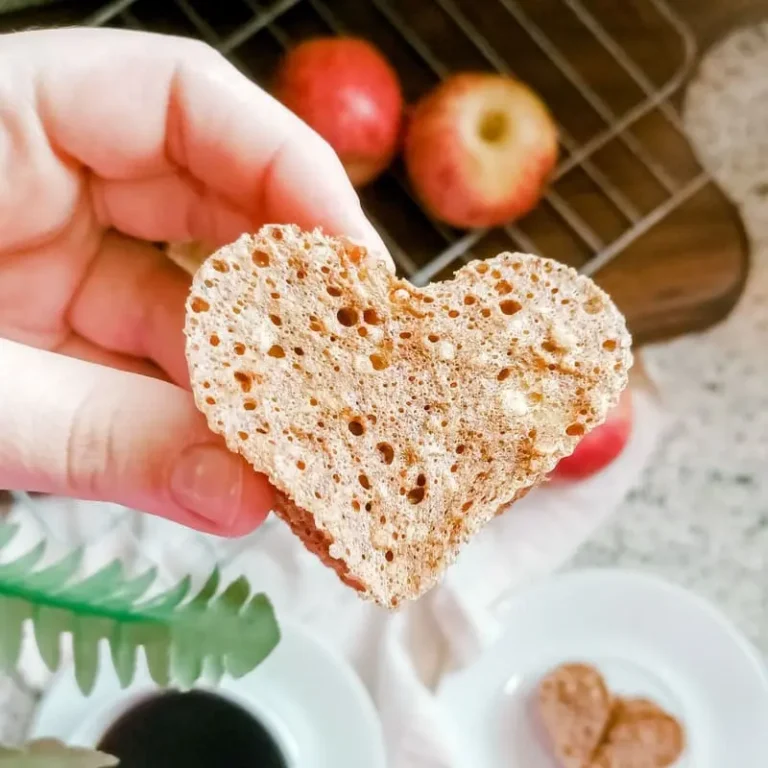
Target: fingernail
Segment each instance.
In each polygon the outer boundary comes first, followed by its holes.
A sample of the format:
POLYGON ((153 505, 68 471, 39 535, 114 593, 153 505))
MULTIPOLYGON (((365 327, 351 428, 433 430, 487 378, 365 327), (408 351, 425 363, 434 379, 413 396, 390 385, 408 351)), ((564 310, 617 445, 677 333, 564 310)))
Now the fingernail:
POLYGON ((228 528, 237 519, 243 500, 243 489, 245 465, 241 458, 225 449, 215 445, 205 444, 189 447, 180 455, 172 472, 170 482, 170 490, 175 502, 189 511, 223 528, 228 528))

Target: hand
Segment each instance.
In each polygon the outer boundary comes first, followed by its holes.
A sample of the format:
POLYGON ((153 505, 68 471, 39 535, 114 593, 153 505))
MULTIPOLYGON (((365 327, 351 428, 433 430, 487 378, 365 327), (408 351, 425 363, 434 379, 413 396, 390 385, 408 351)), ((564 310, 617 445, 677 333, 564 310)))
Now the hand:
POLYGON ((295 223, 356 237, 384 253, 335 154, 317 135, 208 47, 190 40, 112 30, 67 30, 0 35, 0 488, 33 490, 81 498, 113 501, 220 535, 243 535, 261 522, 274 501, 270 485, 208 430, 189 393, 182 328, 189 278, 148 242, 202 240, 219 246, 267 222, 295 223))

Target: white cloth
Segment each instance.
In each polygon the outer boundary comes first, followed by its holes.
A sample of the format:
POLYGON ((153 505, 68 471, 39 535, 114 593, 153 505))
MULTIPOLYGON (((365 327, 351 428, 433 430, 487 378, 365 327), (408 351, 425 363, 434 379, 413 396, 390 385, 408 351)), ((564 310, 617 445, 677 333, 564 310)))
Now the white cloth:
MULTIPOLYGON (((363 602, 302 546, 283 524, 276 520, 246 540, 227 542, 189 532, 162 521, 119 510, 48 499, 30 515, 27 506, 14 512, 24 527, 13 549, 22 551, 44 534, 52 544, 51 558, 83 540, 88 541, 88 572, 119 555, 133 571, 154 563, 162 563, 160 587, 166 587, 189 571, 202 580, 217 561, 223 568, 223 581, 245 574, 255 590, 268 592, 279 615, 302 622, 348 658, 368 688, 380 714, 388 753, 388 765, 395 768, 446 768, 454 764, 451 728, 446 727, 435 693, 444 674, 473 661, 493 639, 503 620, 504 598, 515 589, 563 564, 587 536, 604 521, 635 483, 661 432, 662 410, 649 391, 635 389, 635 427, 625 451, 610 467, 588 481, 565 485, 552 482, 536 490, 491 522, 461 555, 440 586, 419 601, 393 614, 363 602)), ((27 683, 43 687, 48 677, 33 648, 27 644, 20 669, 27 683)))

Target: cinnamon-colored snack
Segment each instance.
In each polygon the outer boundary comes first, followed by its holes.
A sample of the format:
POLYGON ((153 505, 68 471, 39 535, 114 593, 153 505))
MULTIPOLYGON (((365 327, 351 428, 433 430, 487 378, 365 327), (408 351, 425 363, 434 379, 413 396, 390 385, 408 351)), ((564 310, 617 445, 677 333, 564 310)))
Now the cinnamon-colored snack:
POLYGON ((556 262, 529 255, 508 253, 463 267, 452 281, 418 288, 398 278, 354 242, 288 226, 268 226, 210 255, 195 274, 187 305, 186 348, 194 396, 211 429, 271 480, 281 495, 276 511, 313 552, 363 595, 387 607, 418 597, 434 585, 465 543, 503 508, 545 477, 588 431, 603 421, 625 386, 632 359, 625 321, 607 295, 589 279, 556 262))
POLYGON ((610 720, 613 703, 611 696, 601 675, 595 668, 585 664, 565 664, 550 672, 541 682, 539 688, 539 711, 554 752, 563 768, 587 768, 596 752, 610 720))
POLYGON ((591 768, 667 768, 677 761, 684 749, 684 730, 676 719, 652 702, 644 699, 621 699, 616 701, 605 737, 595 755, 591 768))

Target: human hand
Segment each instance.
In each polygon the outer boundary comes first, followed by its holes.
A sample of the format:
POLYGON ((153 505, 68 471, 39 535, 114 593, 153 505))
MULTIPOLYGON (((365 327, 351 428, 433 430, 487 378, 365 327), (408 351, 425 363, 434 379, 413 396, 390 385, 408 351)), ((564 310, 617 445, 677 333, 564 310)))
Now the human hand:
POLYGON ((208 47, 190 40, 114 30, 67 29, 0 36, 0 487, 112 501, 220 535, 243 535, 261 522, 274 501, 270 485, 208 430, 189 393, 182 327, 189 278, 148 242, 200 240, 219 246, 267 222, 318 226, 362 240, 386 257, 335 154, 317 135, 208 47))

